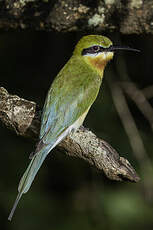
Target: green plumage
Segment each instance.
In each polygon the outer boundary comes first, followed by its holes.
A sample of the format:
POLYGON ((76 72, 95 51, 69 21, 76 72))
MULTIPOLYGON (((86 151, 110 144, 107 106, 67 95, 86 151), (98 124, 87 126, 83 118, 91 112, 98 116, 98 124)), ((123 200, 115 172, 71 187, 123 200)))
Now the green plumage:
POLYGON ((78 56, 73 56, 64 67, 57 76, 52 85, 48 93, 47 99, 45 103, 45 107, 42 118, 42 124, 40 133, 40 137, 48 141, 48 133, 46 137, 45 134, 49 132, 50 137, 49 138, 49 142, 52 138, 56 138, 62 132, 76 121, 88 108, 94 101, 98 93, 101 82, 101 78, 96 72, 92 70, 90 66, 80 60, 81 58, 78 56), (87 73, 90 72, 90 74, 87 73))
MULTIPOLYGON (((18 203, 22 195, 28 191, 36 175, 44 160, 52 148, 53 148, 65 137, 73 130, 77 129, 82 123, 91 105, 92 105, 96 98, 101 84, 103 71, 101 74, 97 71, 96 67, 89 63, 87 59, 88 54, 85 58, 82 54, 82 50, 89 47, 93 45, 99 45, 104 47, 108 47, 112 44, 110 40, 106 37, 93 35, 89 35, 82 38, 77 45, 71 58, 70 59, 56 77, 52 84, 47 96, 44 106, 43 110, 40 134, 40 140, 36 149, 35 154, 32 159, 26 171, 21 179, 18 189, 18 195, 12 210, 9 217, 10 221, 18 203)), ((103 61, 101 58, 100 60, 102 63, 103 61)))

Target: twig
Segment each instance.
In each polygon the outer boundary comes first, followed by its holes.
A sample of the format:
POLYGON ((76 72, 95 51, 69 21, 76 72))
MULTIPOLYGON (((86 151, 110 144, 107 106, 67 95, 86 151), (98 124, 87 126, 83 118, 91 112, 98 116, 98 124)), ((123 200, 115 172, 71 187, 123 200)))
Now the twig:
POLYGON ((149 99, 153 97, 153 85, 147 87, 143 89, 142 90, 142 91, 146 98, 149 99))
POLYGON ((126 133, 127 133, 131 146, 136 157, 138 161, 142 172, 144 177, 144 182, 143 180, 145 192, 147 193, 148 199, 153 197, 151 196, 153 196, 151 188, 153 187, 152 179, 153 171, 151 163, 146 151, 142 140, 131 113, 128 107, 124 94, 122 89, 118 83, 111 80, 111 82, 109 79, 109 86, 111 90, 112 96, 114 103, 115 106, 124 128, 126 133))
POLYGON ((149 103, 146 99, 144 93, 143 95, 143 91, 138 89, 134 83, 129 81, 130 82, 121 82, 121 86, 125 89, 124 90, 135 103, 144 116, 148 121, 149 122, 152 129, 153 131, 153 109, 149 103))
MULTIPOLYGON (((65 152, 70 156, 79 157, 87 161, 96 168, 103 171, 109 179, 121 181, 128 180, 136 183, 139 179, 135 171, 128 161, 124 158, 119 156, 119 154, 105 141, 100 139, 94 134, 86 128, 82 127, 77 131, 69 136, 58 145, 57 148, 65 152)), ((15 95, 10 95, 5 89, 1 87, 0 90, 0 119, 6 126, 14 131, 19 135, 26 137, 29 137, 34 139, 38 138, 38 136, 40 125, 40 110, 37 108, 36 103, 20 98, 15 95)))

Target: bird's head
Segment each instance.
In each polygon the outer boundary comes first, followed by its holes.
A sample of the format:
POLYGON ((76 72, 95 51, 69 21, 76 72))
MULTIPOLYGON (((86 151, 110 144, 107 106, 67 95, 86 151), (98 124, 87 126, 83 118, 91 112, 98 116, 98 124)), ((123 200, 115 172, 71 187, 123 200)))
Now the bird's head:
POLYGON ((82 37, 78 43, 77 44, 74 50, 74 55, 80 56, 86 63, 88 63, 91 67, 99 72, 99 74, 102 74, 107 63, 109 61, 113 58, 114 52, 115 51, 120 49, 125 50, 139 51, 128 47, 113 46, 112 41, 108 38, 104 36, 98 35, 88 35, 83 37, 82 37))

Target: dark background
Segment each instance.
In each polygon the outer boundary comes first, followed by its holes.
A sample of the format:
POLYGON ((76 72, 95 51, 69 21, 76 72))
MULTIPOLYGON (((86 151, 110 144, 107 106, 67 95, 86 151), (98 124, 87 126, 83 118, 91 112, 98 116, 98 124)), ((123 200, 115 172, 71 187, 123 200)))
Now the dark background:
MULTIPOLYGON (((29 162, 28 156, 34 149, 35 143, 30 140, 17 136, 12 131, 8 130, 0 122, 0 151, 1 155, 0 168, 0 226, 2 230, 35 229, 39 230, 44 229, 64 230, 91 229, 97 230, 104 229, 112 230, 121 229, 153 229, 153 198, 152 193, 153 174, 150 172, 145 176, 132 150, 128 137, 116 112, 108 85, 107 78, 118 78, 117 69, 119 64, 119 60, 124 60, 126 65, 125 71, 133 82, 141 89, 153 84, 153 36, 121 36, 117 33, 105 34, 117 45, 123 44, 135 48, 140 49, 142 53, 120 52, 115 55, 114 59, 106 68, 104 81, 98 97, 91 109, 85 121, 84 125, 94 131, 97 135, 110 143, 119 153, 130 161, 141 177, 141 181, 136 184, 127 182, 122 183, 108 180, 103 173, 96 170, 82 160, 74 159, 57 152, 53 151, 45 161, 29 192, 23 196, 13 218, 11 223, 7 221, 7 218, 17 194, 17 189, 19 181, 29 162), (148 182, 150 186, 146 186, 146 182, 147 178, 151 178, 148 182)), ((65 34, 36 32, 5 32, 0 34, 0 72, 1 86, 5 87, 11 94, 16 94, 21 97, 37 102, 42 107, 48 89, 52 81, 61 68, 71 56, 74 46, 82 35, 74 33, 65 34)), ((136 122, 147 152, 151 166, 153 166, 153 137, 151 129, 148 123, 133 102, 127 97, 129 107, 136 122)), ((148 102, 152 103, 151 98, 148 102)))

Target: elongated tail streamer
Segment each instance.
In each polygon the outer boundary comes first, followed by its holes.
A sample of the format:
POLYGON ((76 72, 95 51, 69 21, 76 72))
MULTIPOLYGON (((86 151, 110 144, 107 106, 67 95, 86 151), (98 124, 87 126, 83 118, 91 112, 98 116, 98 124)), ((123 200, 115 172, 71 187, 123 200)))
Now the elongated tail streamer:
POLYGON ((8 218, 8 220, 12 221, 11 220, 12 218, 15 210, 23 194, 27 192, 31 186, 32 183, 38 171, 46 157, 52 148, 51 146, 43 146, 43 147, 39 152, 35 154, 30 163, 27 169, 23 175, 20 181, 18 188, 18 194, 12 209, 8 218))

